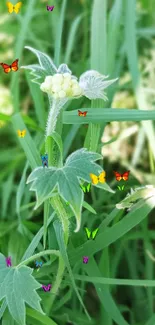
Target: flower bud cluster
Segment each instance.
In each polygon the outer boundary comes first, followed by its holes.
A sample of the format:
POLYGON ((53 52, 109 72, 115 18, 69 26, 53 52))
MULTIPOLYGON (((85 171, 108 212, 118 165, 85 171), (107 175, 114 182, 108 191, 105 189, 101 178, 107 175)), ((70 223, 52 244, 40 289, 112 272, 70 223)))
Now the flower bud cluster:
POLYGON ((76 79, 72 79, 71 74, 69 73, 64 73, 62 74, 58 73, 52 76, 46 76, 45 81, 41 84, 40 89, 44 92, 48 93, 48 94, 53 96, 53 98, 58 99, 62 99, 68 97, 79 97, 83 95, 83 91, 78 82, 76 79))

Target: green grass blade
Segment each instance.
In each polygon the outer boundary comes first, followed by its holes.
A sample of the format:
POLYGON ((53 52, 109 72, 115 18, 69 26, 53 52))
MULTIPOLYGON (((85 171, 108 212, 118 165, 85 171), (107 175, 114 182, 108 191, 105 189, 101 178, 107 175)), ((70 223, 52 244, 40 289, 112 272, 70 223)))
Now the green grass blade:
POLYGON ((46 246, 47 227, 48 229, 48 219, 49 217, 50 203, 48 199, 46 202, 45 200, 44 207, 44 231, 43 240, 44 250, 46 246))
MULTIPOLYGON (((129 325, 124 319, 121 314, 115 303, 109 290, 108 287, 100 283, 100 284, 93 282, 95 286, 97 293, 101 303, 108 314, 117 324, 122 325, 129 325)), ((87 266, 84 266, 85 271, 86 271, 89 276, 86 278, 91 278, 92 275, 95 274, 98 276, 101 276, 99 269, 94 259, 92 258, 87 266)))
POLYGON ((101 73, 106 74, 107 60, 107 33, 106 29, 107 13, 107 0, 94 0, 93 3, 92 13, 91 26, 91 68, 96 70, 100 72, 101 73))
POLYGON ((37 321, 41 322, 41 324, 48 325, 58 325, 57 323, 47 316, 42 314, 35 310, 34 309, 26 308, 26 314, 36 321, 37 321))
POLYGON ((65 57, 64 56, 64 61, 67 65, 70 61, 71 53, 72 53, 74 46, 75 39, 76 37, 80 22, 81 22, 82 16, 83 15, 78 15, 80 16, 76 17, 71 26, 69 34, 67 43, 65 57))
POLYGON ((82 118, 77 115, 77 111, 63 112, 63 123, 66 124, 86 124, 91 122, 94 123, 99 123, 117 121, 132 121, 136 122, 144 120, 155 120, 155 111, 153 110, 149 111, 145 110, 141 110, 119 109, 113 109, 107 108, 102 110, 99 108, 86 108, 87 111, 88 109, 88 113, 86 117, 82 118))
POLYGON ((24 192, 26 184, 26 176, 27 170, 29 165, 28 162, 27 162, 24 169, 19 185, 17 190, 16 201, 16 212, 20 221, 21 221, 20 209, 21 207, 21 202, 24 192))
POLYGON ((112 227, 111 228, 106 230, 102 233, 98 234, 97 239, 96 237, 95 244, 93 241, 89 242, 87 242, 80 247, 76 249, 76 257, 75 255, 75 251, 71 252, 69 256, 71 265, 75 265, 73 264, 77 262, 77 260, 80 260, 81 256, 88 255, 86 256, 91 256, 97 252, 108 246, 113 243, 120 238, 130 230, 137 225, 144 219, 146 218, 149 213, 154 207, 155 205, 154 198, 152 197, 145 201, 141 201, 136 204, 135 205, 134 209, 131 210, 125 218, 124 218, 112 227))
POLYGON ((83 201, 83 204, 82 204, 84 208, 91 212, 91 213, 96 214, 98 214, 96 212, 92 207, 92 206, 85 201, 83 201))
POLYGON ((6 309, 7 305, 6 299, 5 301, 4 299, 0 308, 0 319, 1 319, 6 309))
MULTIPOLYGON (((21 59, 26 37, 27 37, 27 33, 29 28, 29 25, 34 14, 36 0, 29 0, 27 5, 27 9, 24 16, 22 18, 21 27, 18 34, 15 48, 15 58, 21 59)), ((20 101, 19 94, 19 80, 20 70, 12 74, 11 87, 11 92, 14 94, 13 99, 13 103, 15 112, 18 112, 19 110, 19 99, 20 101)), ((19 68, 21 64, 21 61, 19 61, 19 68)))
POLYGON ((25 70, 26 77, 31 94, 34 104, 35 111, 37 118, 39 122, 39 125, 43 128, 45 128, 46 122, 46 114, 44 102, 43 94, 40 90, 40 89, 39 85, 31 81, 32 77, 31 78, 30 73, 25 70))
MULTIPOLYGON (((40 241, 43 235, 44 231, 44 226, 42 226, 38 232, 34 237, 24 254, 21 260, 21 262, 27 259, 32 256, 40 241)), ((47 225, 48 227, 49 225, 53 219, 55 215, 55 211, 50 217, 48 220, 47 225)))
POLYGON ((13 127, 17 135, 17 130, 19 129, 21 130, 26 129, 26 134, 24 138, 21 138, 17 136, 22 147, 28 160, 31 167, 33 169, 36 167, 41 165, 41 161, 39 153, 30 135, 28 130, 25 125, 23 120, 20 114, 16 114, 12 117, 11 121, 12 120, 13 127))
POLYGON ((108 52, 107 61, 108 71, 108 75, 110 75, 110 78, 114 75, 116 62, 117 53, 120 40, 120 33, 121 35, 120 28, 121 28, 120 21, 122 13, 123 5, 123 1, 121 0, 116 0, 114 3, 109 16, 108 25, 108 39, 107 43, 108 47, 107 54, 108 52))
POLYGON ((71 282, 72 282, 73 287, 81 304, 82 305, 87 316, 90 321, 90 317, 89 314, 88 314, 83 302, 76 286, 76 284, 73 276, 72 269, 71 269, 69 261, 65 247, 65 244, 63 236, 64 236, 62 228, 60 223, 57 219, 53 224, 54 226, 57 239, 61 254, 69 273, 71 282))
POLYGON ((55 50, 54 61, 56 66, 58 67, 60 64, 61 47, 61 45, 63 29, 64 22, 65 12, 67 4, 67 0, 63 0, 60 14, 59 22, 58 26, 57 31, 55 42, 55 50))
POLYGON ((147 325, 154 325, 155 323, 155 315, 154 315, 144 324, 147 325))
POLYGON ((155 280, 143 280, 125 279, 119 279, 115 278, 115 279, 110 278, 96 277, 85 276, 81 275, 76 275, 76 274, 74 275, 75 279, 83 281, 95 283, 99 283, 107 285, 117 285, 128 286, 132 286, 145 287, 143 286, 150 287, 155 287, 155 280))

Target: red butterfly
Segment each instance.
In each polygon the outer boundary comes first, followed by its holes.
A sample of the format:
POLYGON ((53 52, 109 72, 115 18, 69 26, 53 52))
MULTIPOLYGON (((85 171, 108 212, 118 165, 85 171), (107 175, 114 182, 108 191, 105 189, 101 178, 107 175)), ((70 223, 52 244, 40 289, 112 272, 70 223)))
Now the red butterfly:
POLYGON ((125 181, 127 181, 129 176, 130 171, 131 170, 127 171, 122 174, 119 173, 115 171, 113 171, 115 175, 116 180, 119 181, 122 179, 125 181))
POLYGON ((83 112, 82 113, 79 109, 78 112, 78 116, 82 116, 86 117, 87 113, 87 111, 83 112))
POLYGON ((5 73, 10 73, 8 72, 12 71, 16 72, 18 69, 18 61, 20 60, 16 59, 11 65, 9 65, 5 63, 0 63, 0 64, 3 68, 5 73))

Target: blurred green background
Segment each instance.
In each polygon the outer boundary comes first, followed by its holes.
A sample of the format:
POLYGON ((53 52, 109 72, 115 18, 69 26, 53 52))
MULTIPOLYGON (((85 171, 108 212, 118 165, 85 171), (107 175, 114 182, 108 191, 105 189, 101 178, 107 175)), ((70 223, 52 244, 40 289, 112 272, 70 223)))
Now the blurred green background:
MULTIPOLYGON (((57 66, 61 63, 66 63, 77 77, 90 68, 98 70, 102 74, 109 75, 110 79, 119 77, 119 82, 107 92, 109 100, 101 103, 101 107, 124 108, 152 110, 155 106, 155 0, 80 0, 48 1, 24 0, 19 14, 9 14, 4 0, 0 2, 0 62, 11 64, 17 57, 19 60, 19 72, 6 74, 0 66, 0 113, 7 115, 0 122, 0 207, 0 251, 6 256, 12 256, 14 265, 19 262, 25 250, 42 224, 43 210, 33 211, 35 198, 34 194, 29 192, 25 183, 28 173, 25 155, 20 145, 18 137, 12 126, 10 115, 21 112, 25 122, 37 146, 41 151, 48 110, 47 98, 40 92, 38 85, 31 83, 31 76, 24 70, 20 66, 36 63, 36 57, 23 47, 28 45, 48 54, 57 66), (46 4, 56 6, 51 13, 46 10, 46 4)), ((79 246, 83 241, 83 225, 93 226, 100 223, 115 208, 115 204, 121 200, 128 191, 136 185, 155 184, 155 134, 153 121, 138 122, 118 122, 108 123, 102 133, 98 151, 102 152, 104 159, 104 168, 107 174, 107 182, 116 191, 115 195, 94 191, 86 195, 86 199, 98 213, 90 219, 88 210, 83 211, 83 223, 79 234, 71 236, 75 246, 79 246), (113 173, 113 169, 123 173, 126 169, 131 171, 131 176, 123 192, 119 191, 113 173), (111 143, 107 144, 112 139, 111 143)), ((91 284, 85 286, 80 284, 85 304, 92 318, 92 323, 86 319, 71 287, 63 285, 60 292, 59 300, 55 305, 54 317, 58 324, 78 324, 125 325, 129 324, 140 325, 154 325, 154 290, 145 288, 112 286, 111 293, 117 305, 117 312, 121 312, 124 318, 114 317, 115 309, 109 299, 109 308, 102 305, 99 295, 91 284), (60 302, 66 291, 70 292, 62 304, 60 302), (109 309, 113 309, 112 318, 109 309)), ((102 276, 115 278, 154 279, 154 264, 146 255, 145 250, 148 249, 153 252, 155 233, 154 212, 143 223, 110 247, 109 258, 105 251, 103 255, 96 256, 102 276)), ((87 130, 85 125, 63 125, 64 158, 73 151, 83 146, 87 130)), ((67 105, 67 110, 90 107, 90 100, 83 98, 78 100, 74 100, 67 105)), ((40 324, 39 320, 34 323, 29 314, 28 324, 40 324)))

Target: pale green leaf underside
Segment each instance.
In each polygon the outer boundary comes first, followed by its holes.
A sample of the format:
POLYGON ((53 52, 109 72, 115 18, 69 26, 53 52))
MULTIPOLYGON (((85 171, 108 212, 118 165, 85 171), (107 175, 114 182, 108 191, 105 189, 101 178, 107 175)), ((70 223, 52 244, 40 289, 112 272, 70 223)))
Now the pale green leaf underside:
POLYGON ((20 268, 6 267, 5 257, 0 253, 0 300, 5 299, 10 313, 19 325, 25 325, 25 303, 27 303, 30 307, 43 313, 40 304, 41 299, 37 293, 36 290, 42 286, 35 280, 31 274, 33 270, 26 266, 21 266, 20 268))
MULTIPOLYGON (((77 221, 77 229, 79 229, 80 225, 82 204, 83 200, 83 192, 80 186, 80 180, 90 182, 90 178, 89 174, 93 173, 98 175, 102 170, 100 166, 95 163, 95 161, 102 158, 100 154, 89 152, 85 149, 80 149, 71 154, 67 159, 65 164, 63 168, 59 168, 53 167, 46 168, 41 167, 37 168, 32 172, 28 178, 27 183, 33 182, 32 183, 30 190, 35 191, 37 199, 37 203, 35 208, 37 208, 47 199, 51 197, 53 190, 57 189, 61 197, 66 201, 70 203, 70 206, 76 217, 77 221)), ((107 189, 108 185, 105 184, 105 188, 107 189)))
POLYGON ((43 78, 45 79, 45 76, 51 75, 55 75, 53 74, 57 73, 57 69, 50 57, 44 53, 33 48, 28 46, 24 47, 34 53, 37 57, 40 65, 36 64, 26 66, 22 66, 21 68, 31 70, 31 74, 35 77, 34 78, 32 81, 39 84, 42 83, 39 81, 38 83, 38 79, 43 78))
POLYGON ((135 189, 135 191, 132 190, 130 195, 129 193, 120 203, 116 204, 116 207, 119 209, 131 208, 134 203, 138 200, 143 199, 143 200, 153 196, 155 197, 155 188, 152 186, 147 186, 143 187, 135 189))

